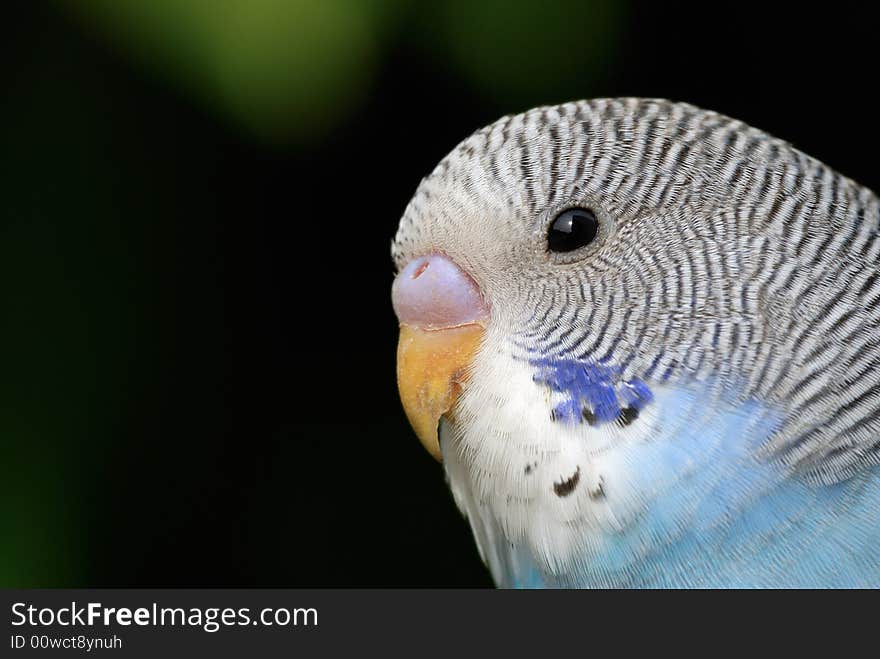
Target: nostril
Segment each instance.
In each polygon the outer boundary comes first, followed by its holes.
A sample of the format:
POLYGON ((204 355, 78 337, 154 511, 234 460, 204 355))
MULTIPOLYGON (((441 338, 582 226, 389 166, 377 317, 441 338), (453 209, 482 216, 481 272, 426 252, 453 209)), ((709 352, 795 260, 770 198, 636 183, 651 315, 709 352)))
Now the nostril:
POLYGON ((410 278, 414 280, 418 278, 429 268, 429 262, 426 258, 417 268, 410 278))
POLYGON ((448 257, 439 253, 412 260, 397 276, 392 287, 392 302, 400 323, 427 329, 449 328, 486 320, 488 316, 488 310, 478 286, 470 276, 448 257))

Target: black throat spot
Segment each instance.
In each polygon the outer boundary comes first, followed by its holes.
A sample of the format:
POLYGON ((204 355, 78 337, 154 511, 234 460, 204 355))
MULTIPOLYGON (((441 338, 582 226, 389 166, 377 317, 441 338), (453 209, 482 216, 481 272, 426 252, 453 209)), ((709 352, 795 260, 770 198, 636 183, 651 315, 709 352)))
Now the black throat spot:
POLYGON ((571 494, 576 488, 579 482, 580 476, 580 468, 579 465, 576 471, 571 477, 561 482, 553 484, 553 492, 559 497, 565 497, 571 494))

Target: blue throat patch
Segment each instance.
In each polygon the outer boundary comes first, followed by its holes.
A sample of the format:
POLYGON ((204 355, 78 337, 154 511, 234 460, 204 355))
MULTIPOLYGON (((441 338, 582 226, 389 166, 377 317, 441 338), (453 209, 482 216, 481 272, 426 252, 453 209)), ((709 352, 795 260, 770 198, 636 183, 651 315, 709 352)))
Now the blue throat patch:
POLYGON ((537 383, 548 386, 551 390, 565 394, 566 398, 553 409, 551 416, 553 420, 572 424, 585 422, 595 426, 621 419, 628 420, 653 401, 653 394, 647 385, 639 378, 622 380, 620 368, 586 361, 541 357, 528 361, 537 371, 532 379, 537 383))

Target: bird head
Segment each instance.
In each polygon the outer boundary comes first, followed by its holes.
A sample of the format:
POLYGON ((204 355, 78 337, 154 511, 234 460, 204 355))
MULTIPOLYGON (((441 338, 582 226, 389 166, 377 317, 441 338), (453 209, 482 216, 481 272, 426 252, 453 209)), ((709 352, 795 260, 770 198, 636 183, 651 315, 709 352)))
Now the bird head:
POLYGON ((624 99, 571 103, 506 117, 463 140, 421 183, 403 215, 391 251, 398 270, 391 293, 401 329, 398 357, 398 387, 407 415, 426 448, 440 458, 437 430, 440 417, 455 417, 460 396, 471 395, 475 408, 499 409, 515 389, 500 382, 529 376, 522 395, 536 400, 548 420, 601 422, 634 415, 645 402, 636 376, 693 372, 700 358, 707 365, 713 350, 708 320, 747 314, 723 300, 725 282, 739 282, 754 265, 747 257, 727 263, 724 270, 713 270, 715 255, 735 241, 752 239, 749 224, 737 215, 752 201, 740 193, 763 174, 754 164, 782 143, 719 114, 665 101, 624 99), (568 361, 594 364, 594 379, 610 381, 611 391, 598 386, 565 399, 558 366, 568 361), (683 333, 702 339, 698 352, 684 353, 683 333))

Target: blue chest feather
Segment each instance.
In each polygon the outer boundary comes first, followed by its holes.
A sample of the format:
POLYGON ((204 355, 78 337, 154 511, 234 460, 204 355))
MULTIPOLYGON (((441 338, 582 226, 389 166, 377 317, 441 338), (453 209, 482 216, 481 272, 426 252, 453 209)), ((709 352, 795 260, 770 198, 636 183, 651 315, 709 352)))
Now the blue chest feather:
POLYGON ((585 533, 598 533, 598 539, 562 569, 549 570, 523 545, 513 545, 496 576, 502 585, 520 587, 880 587, 880 477, 871 470, 833 486, 814 486, 757 456, 782 419, 770 407, 758 401, 726 402, 693 387, 662 384, 651 387, 639 379, 624 381, 615 367, 564 360, 534 359, 535 382, 566 396, 553 412, 553 419, 567 423, 583 422, 586 409, 592 426, 616 420, 626 409, 642 410, 650 404, 656 409, 650 437, 643 441, 623 442, 614 450, 613 471, 627 474, 621 485, 641 501, 637 514, 615 531, 585 529, 585 533))

